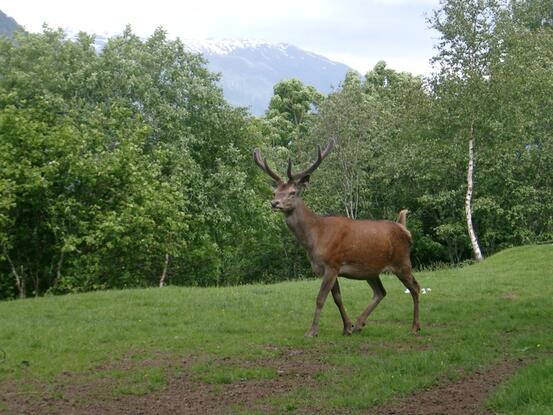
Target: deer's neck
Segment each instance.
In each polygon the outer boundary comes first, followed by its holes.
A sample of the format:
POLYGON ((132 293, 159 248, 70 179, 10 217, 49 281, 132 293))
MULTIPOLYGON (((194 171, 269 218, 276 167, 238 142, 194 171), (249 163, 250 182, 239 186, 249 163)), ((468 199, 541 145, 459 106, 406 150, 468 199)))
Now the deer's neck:
POLYGON ((286 222, 289 228, 294 234, 299 243, 305 247, 309 251, 311 251, 315 243, 317 236, 317 223, 320 217, 314 213, 306 206, 301 199, 294 210, 290 213, 286 215, 286 222))

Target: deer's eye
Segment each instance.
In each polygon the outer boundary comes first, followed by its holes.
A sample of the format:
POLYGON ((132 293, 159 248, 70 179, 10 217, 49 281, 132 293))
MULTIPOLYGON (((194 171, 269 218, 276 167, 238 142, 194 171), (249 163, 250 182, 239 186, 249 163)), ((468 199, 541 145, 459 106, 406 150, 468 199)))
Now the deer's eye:
POLYGON ((295 196, 296 195, 296 191, 292 191, 288 194, 290 194, 290 196, 295 196))

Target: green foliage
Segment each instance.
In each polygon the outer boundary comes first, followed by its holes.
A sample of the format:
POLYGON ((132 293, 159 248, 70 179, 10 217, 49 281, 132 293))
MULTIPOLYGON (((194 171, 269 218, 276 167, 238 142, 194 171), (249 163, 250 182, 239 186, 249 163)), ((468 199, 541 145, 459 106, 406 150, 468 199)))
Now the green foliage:
POLYGON ((291 151, 296 151, 296 141, 300 140, 308 132, 309 126, 309 122, 313 115, 313 111, 318 107, 323 100, 323 95, 311 86, 305 86, 299 79, 283 80, 274 86, 274 94, 270 101, 266 116, 268 134, 271 138, 272 145, 278 145, 288 147, 291 151))
POLYGON ((323 214, 344 214, 352 218, 366 216, 369 205, 366 182, 374 165, 374 158, 370 157, 378 143, 377 119, 379 115, 379 102, 364 93, 362 85, 357 73, 351 71, 346 77, 341 89, 331 93, 321 106, 318 116, 314 121, 314 126, 302 147, 304 151, 301 158, 304 163, 313 163, 316 145, 325 146, 330 139, 335 139, 336 147, 324 164, 313 177, 312 188, 306 197, 315 210, 323 214))
POLYGON ((202 57, 188 52, 180 41, 169 40, 161 28, 144 42, 128 28, 97 53, 91 36, 81 33, 71 41, 60 31, 45 27, 41 34, 18 33, 15 40, 0 39, 0 298, 123 287, 157 286, 163 273, 170 284, 207 286, 277 281, 311 275, 305 255, 278 215, 269 212, 270 184, 251 160, 252 149, 259 146, 277 171, 283 175, 289 157, 297 170, 314 161, 315 148, 334 138, 338 144, 313 177, 305 199, 320 214, 342 214, 353 218, 396 219, 400 209, 409 208, 408 226, 414 238, 412 257, 417 266, 462 262, 472 256, 464 218, 468 139, 475 140, 473 222, 485 256, 509 246, 553 240, 553 138, 551 125, 553 102, 553 35, 550 1, 445 0, 428 22, 440 33, 432 76, 427 79, 396 71, 379 61, 367 74, 348 73, 341 85, 326 96, 294 79, 277 83, 265 117, 253 118, 243 109, 228 106, 218 85, 218 76, 208 72, 202 57))
POLYGON ((263 231, 272 220, 261 206, 262 183, 254 180, 257 175, 249 155, 259 137, 243 110, 231 108, 224 100, 215 76, 208 72, 201 57, 187 52, 180 41, 168 41, 161 29, 143 42, 127 28, 121 36, 112 38, 98 55, 94 50, 91 37, 81 33, 76 40, 67 40, 62 31, 45 28, 42 34, 21 33, 17 38, 17 47, 7 41, 0 42, 0 159, 0 241, 2 248, 0 260, 0 298, 29 294, 58 293, 115 287, 147 286, 157 284, 162 273, 166 253, 170 256, 168 279, 174 283, 204 285, 238 283, 258 278, 266 263, 265 253, 256 250, 256 241, 271 246, 275 237, 263 231))

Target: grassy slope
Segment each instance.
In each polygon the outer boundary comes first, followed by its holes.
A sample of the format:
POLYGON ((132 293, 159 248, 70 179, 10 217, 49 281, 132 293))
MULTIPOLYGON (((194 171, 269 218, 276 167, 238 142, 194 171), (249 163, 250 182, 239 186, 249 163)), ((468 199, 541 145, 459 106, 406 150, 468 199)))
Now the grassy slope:
MULTIPOLYGON (((304 339, 303 334, 310 324, 319 281, 313 280, 266 285, 220 288, 177 288, 113 291, 43 298, 0 303, 0 349, 6 352, 6 360, 0 364, 0 380, 30 377, 51 378, 65 371, 84 371, 133 352, 138 360, 160 351, 176 358, 198 352, 249 360, 273 354, 268 345, 316 350, 333 369, 320 374, 320 387, 300 389, 288 396, 275 398, 277 408, 301 408, 304 402, 323 408, 366 409, 395 395, 408 393, 444 379, 457 377, 461 368, 469 370, 490 365, 500 359, 528 356, 541 359, 504 387, 489 403, 493 408, 506 413, 524 413, 530 407, 534 414, 551 413, 551 386, 543 385, 540 368, 552 366, 550 353, 553 349, 553 245, 515 248, 504 251, 475 266, 416 274, 421 286, 433 289, 421 301, 422 335, 415 337, 409 335, 412 308, 411 299, 394 276, 383 276, 388 295, 370 318, 364 332, 354 337, 341 337, 341 319, 330 297, 324 310, 318 339, 304 339), (517 385, 531 382, 525 391, 517 385)), ((371 291, 365 282, 342 280, 342 296, 352 318, 356 317, 370 301, 371 291)), ((244 372, 239 368, 205 365, 197 368, 202 379, 232 383, 234 370, 238 377, 268 377, 277 375, 264 370, 244 372)), ((163 384, 163 374, 155 373, 158 387, 163 384)), ((131 384, 133 375, 117 373, 131 384)), ((152 389, 147 387, 134 390, 138 394, 152 389)))

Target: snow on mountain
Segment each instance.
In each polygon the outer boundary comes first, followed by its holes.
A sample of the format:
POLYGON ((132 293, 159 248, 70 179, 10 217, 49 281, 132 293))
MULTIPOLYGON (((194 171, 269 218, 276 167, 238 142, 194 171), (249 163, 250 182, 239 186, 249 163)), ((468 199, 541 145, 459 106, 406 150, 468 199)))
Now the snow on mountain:
POLYGON ((221 55, 225 55, 233 52, 236 50, 249 48, 250 49, 260 48, 261 47, 270 45, 276 48, 279 48, 284 51, 287 45, 283 43, 273 44, 264 41, 260 41, 245 39, 221 39, 209 38, 204 40, 194 39, 184 39, 183 43, 191 50, 198 53, 205 53, 221 55))
POLYGON ((205 40, 184 40, 183 42, 191 51, 203 54, 208 62, 207 66, 210 70, 221 74, 221 83, 226 99, 234 105, 249 107, 253 114, 259 115, 264 113, 273 94, 273 87, 277 82, 287 79, 296 78, 308 85, 312 85, 322 92, 327 93, 344 79, 346 73, 351 69, 346 65, 332 61, 320 55, 300 49, 290 44, 237 39, 209 39, 205 40))

